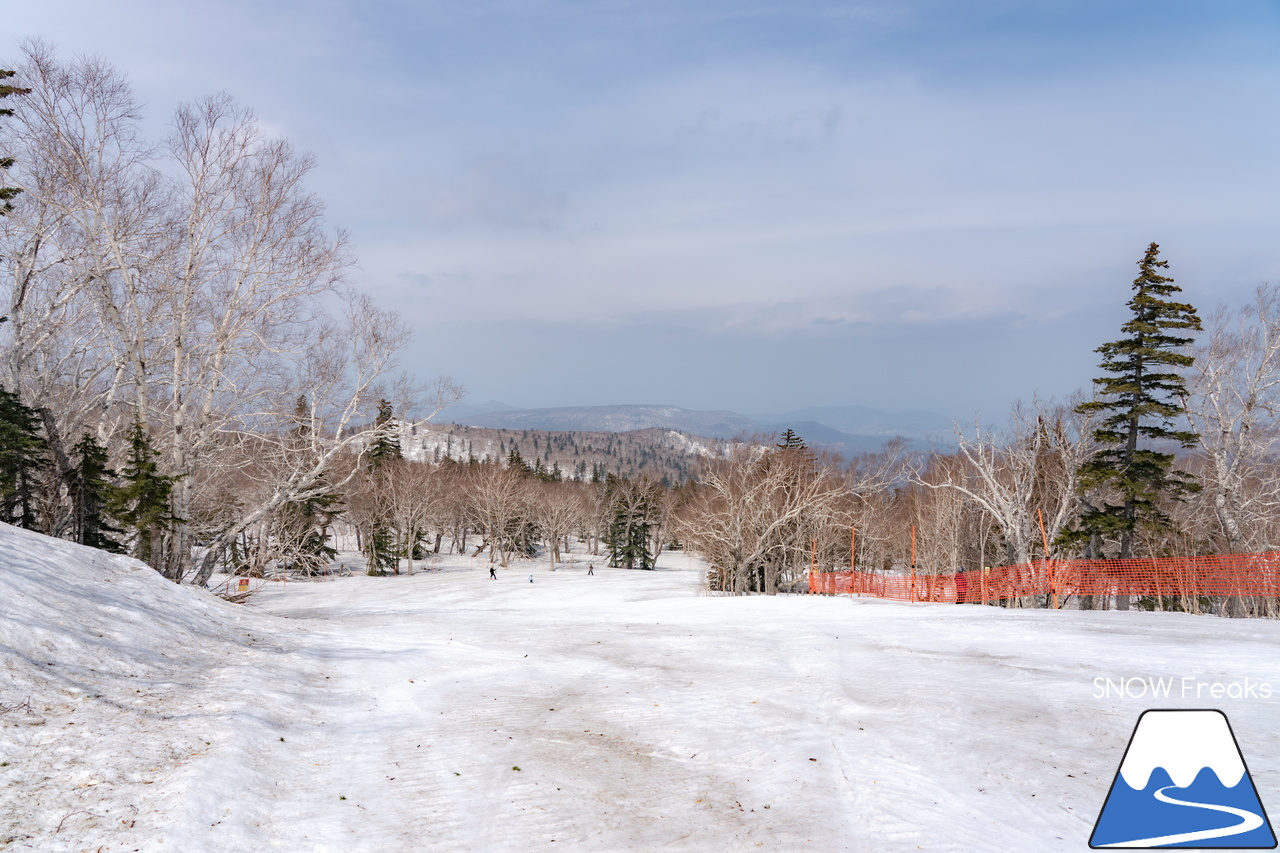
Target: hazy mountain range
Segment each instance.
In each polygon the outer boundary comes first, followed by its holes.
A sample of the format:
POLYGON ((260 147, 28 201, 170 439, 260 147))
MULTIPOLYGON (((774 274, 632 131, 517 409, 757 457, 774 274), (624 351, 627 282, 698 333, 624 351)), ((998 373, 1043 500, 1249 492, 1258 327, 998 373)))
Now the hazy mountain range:
POLYGON ((941 415, 923 411, 888 413, 861 406, 810 407, 789 412, 745 415, 726 410, 702 411, 657 405, 626 405, 521 409, 495 401, 481 404, 457 404, 441 413, 436 421, 499 429, 598 432, 624 432, 655 428, 670 429, 697 436, 728 438, 753 433, 777 434, 790 427, 810 445, 828 447, 848 454, 878 449, 887 440, 899 434, 921 445, 930 437, 945 439, 951 434, 952 423, 941 415))

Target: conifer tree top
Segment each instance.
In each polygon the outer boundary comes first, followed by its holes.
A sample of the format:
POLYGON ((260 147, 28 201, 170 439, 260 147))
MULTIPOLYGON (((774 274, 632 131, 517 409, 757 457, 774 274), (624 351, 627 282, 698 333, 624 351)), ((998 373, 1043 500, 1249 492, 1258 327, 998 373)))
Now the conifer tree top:
POLYGON ((1144 254, 1128 305, 1131 317, 1122 327, 1124 337, 1096 348, 1104 357, 1100 366, 1107 374, 1093 380, 1100 392, 1095 399, 1080 405, 1079 410, 1104 415, 1093 435, 1100 448, 1078 471, 1082 487, 1100 491, 1101 504, 1090 506, 1082 516, 1080 529, 1071 534, 1078 539, 1119 538, 1119 558, 1131 557, 1139 521, 1149 528, 1169 527, 1172 523, 1160 505, 1163 499, 1177 499, 1200 488, 1191 475, 1174 468, 1174 455, 1150 446, 1150 440, 1176 441, 1189 446, 1196 436, 1176 424, 1187 389, 1178 369, 1190 366, 1194 359, 1184 349, 1193 339, 1183 332, 1201 329, 1200 321, 1193 306, 1169 298, 1180 292, 1173 279, 1160 273, 1169 263, 1159 259, 1159 245, 1151 243, 1144 254))
POLYGON ((1159 259, 1159 245, 1152 242, 1139 263, 1140 271, 1132 286, 1134 294, 1128 304, 1132 317, 1120 328, 1125 337, 1102 345, 1095 350, 1105 357, 1100 367, 1109 374, 1093 380, 1103 398, 1083 404, 1082 409, 1112 413, 1102 421, 1095 437, 1106 446, 1125 442, 1133 432, 1147 438, 1173 439, 1187 445, 1194 441, 1194 434, 1174 428, 1174 420, 1182 410, 1178 399, 1185 394, 1185 384, 1177 369, 1189 367, 1193 359, 1182 350, 1194 340, 1189 336, 1176 334, 1177 330, 1200 330, 1201 324, 1194 306, 1169 299, 1182 290, 1158 270, 1169 268, 1169 262, 1159 259))
MULTIPOLYGON (((0 186, 0 217, 12 210, 11 199, 21 192, 20 188, 0 186)), ((24 95, 30 93, 29 89, 12 86, 4 83, 0 83, 0 100, 13 95, 24 95)), ((6 170, 13 165, 13 159, 0 153, 0 171, 6 170)), ((0 69, 0 80, 4 80, 14 76, 15 71, 0 69)), ((0 108, 0 117, 8 117, 13 115, 13 108, 0 108)))
POLYGON ((787 428, 781 435, 782 442, 776 446, 781 449, 788 450, 803 450, 808 448, 805 442, 792 428, 787 428))

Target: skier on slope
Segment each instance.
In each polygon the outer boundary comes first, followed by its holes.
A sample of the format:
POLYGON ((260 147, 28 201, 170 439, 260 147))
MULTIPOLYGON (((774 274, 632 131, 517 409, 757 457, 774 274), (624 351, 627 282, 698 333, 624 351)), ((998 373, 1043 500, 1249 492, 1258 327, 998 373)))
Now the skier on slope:
POLYGON ((496 570, 496 566, 490 565, 490 579, 497 579, 496 570))

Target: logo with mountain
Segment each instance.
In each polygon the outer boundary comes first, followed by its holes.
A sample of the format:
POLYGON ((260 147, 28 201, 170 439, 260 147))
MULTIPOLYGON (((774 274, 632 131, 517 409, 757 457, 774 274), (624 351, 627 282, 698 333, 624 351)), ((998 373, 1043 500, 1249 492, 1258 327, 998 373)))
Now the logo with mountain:
POLYGON ((1225 714, 1217 710, 1148 710, 1140 716, 1093 832, 1089 846, 1095 849, 1128 848, 1274 849, 1278 844, 1225 714))

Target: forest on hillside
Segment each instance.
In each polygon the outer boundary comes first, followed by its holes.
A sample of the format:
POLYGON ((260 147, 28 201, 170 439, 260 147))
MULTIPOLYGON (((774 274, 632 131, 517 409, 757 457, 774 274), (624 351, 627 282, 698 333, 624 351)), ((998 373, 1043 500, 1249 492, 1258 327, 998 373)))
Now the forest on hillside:
POLYGON ((510 460, 513 453, 537 474, 551 479, 599 483, 609 474, 627 478, 638 477, 656 478, 663 487, 672 487, 693 479, 705 457, 724 454, 730 444, 728 440, 696 436, 661 428, 650 428, 617 432, 565 431, 489 428, 448 423, 408 424, 402 428, 401 439, 406 457, 438 463, 446 459, 461 462, 510 460))
POLYGON ((662 548, 694 548, 710 560, 709 589, 730 593, 798 590, 808 570, 849 566, 941 573, 1052 556, 1125 557, 1273 550, 1280 536, 1276 442, 1280 435, 1280 288, 1262 285, 1253 304, 1200 315, 1181 298, 1155 243, 1142 254, 1119 338, 1096 347, 1101 371, 1090 391, 1070 400, 1021 402, 999 417, 956 426, 953 449, 922 449, 894 440, 879 451, 843 458, 807 446, 795 432, 722 441, 653 430, 619 434, 500 430, 429 423, 462 390, 446 378, 423 383, 398 370, 396 359, 411 330, 344 280, 355 259, 305 181, 314 163, 224 95, 179 106, 166 139, 150 139, 127 79, 102 59, 62 60, 46 45, 30 43, 20 67, 3 73, 0 149, 4 171, 0 225, 0 521, 138 557, 172 580, 205 585, 215 570, 254 574, 281 563, 303 572, 320 572, 335 559, 335 529, 351 529, 371 574, 397 573, 446 548, 504 563, 525 558, 557 563, 569 548, 584 547, 619 566, 650 568, 662 548))

